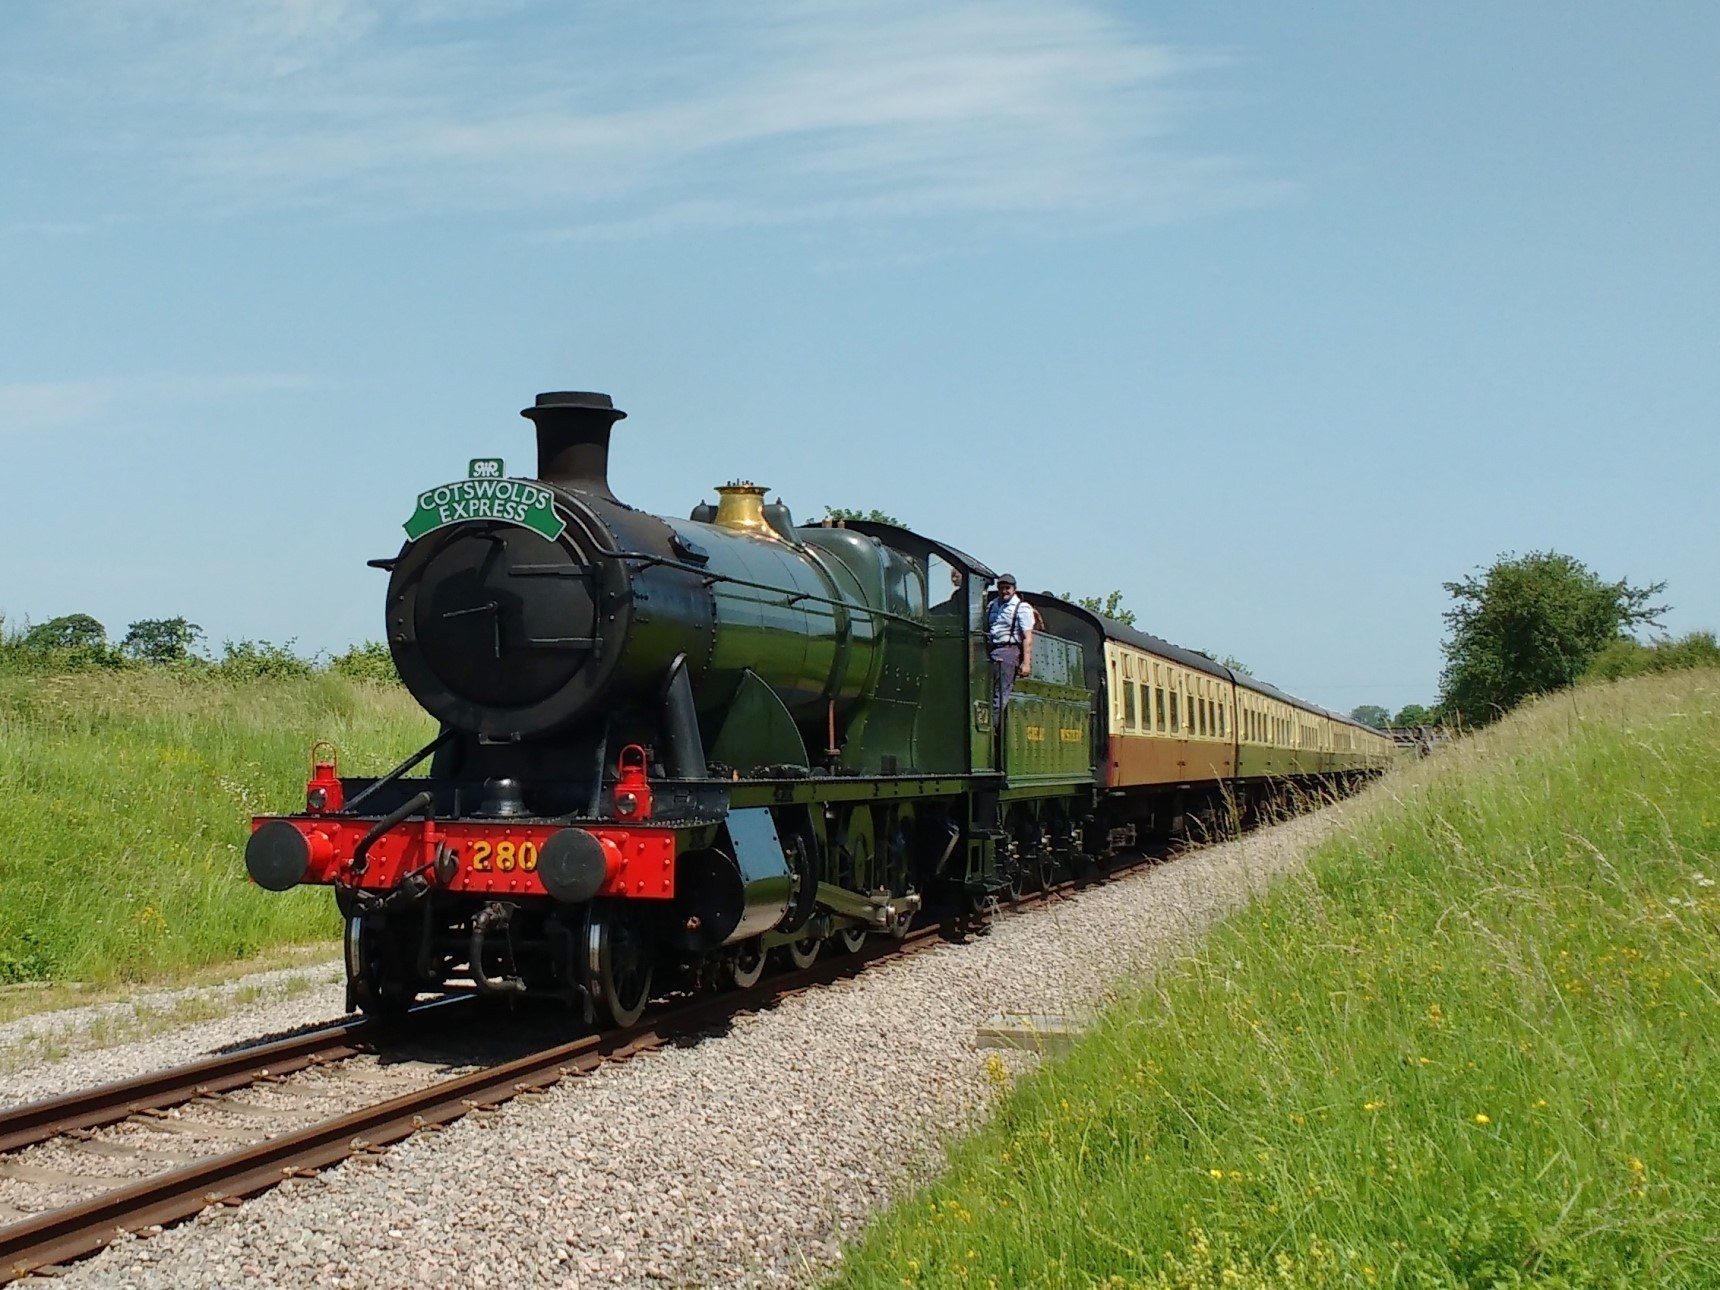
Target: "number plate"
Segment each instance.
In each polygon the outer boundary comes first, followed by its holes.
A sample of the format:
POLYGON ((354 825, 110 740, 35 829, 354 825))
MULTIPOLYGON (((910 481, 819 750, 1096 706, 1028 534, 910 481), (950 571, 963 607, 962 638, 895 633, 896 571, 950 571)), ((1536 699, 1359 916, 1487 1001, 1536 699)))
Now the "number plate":
POLYGON ((460 848, 465 866, 473 873, 497 873, 534 872, 538 865, 539 856, 537 844, 531 840, 493 839, 479 838, 464 842, 460 848))

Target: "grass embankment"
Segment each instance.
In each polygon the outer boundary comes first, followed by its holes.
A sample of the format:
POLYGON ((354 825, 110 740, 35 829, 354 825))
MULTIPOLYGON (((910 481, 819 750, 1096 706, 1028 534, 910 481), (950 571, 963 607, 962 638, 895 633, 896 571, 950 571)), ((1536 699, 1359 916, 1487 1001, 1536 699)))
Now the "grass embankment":
POLYGON ((1045 1067, 1005 1095, 990 1127, 954 1149, 949 1176, 888 1212, 846 1261, 842 1284, 1251 1286, 1344 1285, 1720 1285, 1720 995, 1720 672, 1698 672, 1579 690, 1550 699, 1388 781, 1347 829, 1317 851, 1308 870, 1221 926, 1194 956, 1117 1005, 1068 1059, 1045 1067))
POLYGON ((0 678, 0 982, 113 982, 176 977, 211 964, 250 958, 273 948, 332 937, 337 927, 329 894, 319 889, 272 896, 248 884, 241 856, 251 813, 294 809, 301 803, 311 741, 327 737, 340 745, 342 773, 377 773, 427 741, 434 726, 403 690, 324 673, 291 680, 242 682, 142 669, 0 678))

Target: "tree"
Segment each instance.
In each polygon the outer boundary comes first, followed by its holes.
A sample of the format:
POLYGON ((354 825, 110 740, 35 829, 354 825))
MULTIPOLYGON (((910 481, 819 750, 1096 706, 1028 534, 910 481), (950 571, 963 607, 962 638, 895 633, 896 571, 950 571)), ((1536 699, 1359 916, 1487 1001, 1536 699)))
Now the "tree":
POLYGON ((1443 584, 1455 602, 1444 616, 1451 634, 1444 646, 1446 666, 1441 676, 1441 707, 1448 712, 1459 712, 1473 723, 1493 720, 1529 697, 1561 688, 1575 682, 1608 644, 1638 625, 1655 624, 1668 607, 1649 603, 1665 589, 1665 582, 1635 588, 1626 581, 1605 582, 1575 558, 1546 550, 1517 557, 1502 554, 1486 572, 1443 584))
POLYGON ((1219 664, 1233 672, 1243 675, 1252 677, 1254 674, 1251 668, 1233 655, 1226 654, 1215 659, 1219 664))
POLYGON ((897 517, 876 508, 861 510, 854 508, 825 506, 826 518, 834 520, 874 522, 904 527, 903 522, 897 517))
POLYGON ((1365 704, 1352 709, 1349 715, 1352 720, 1375 729, 1385 729, 1390 723, 1390 714, 1384 707, 1372 704, 1365 704))
POLYGON ((1390 722, 1391 727, 1406 728, 1437 723, 1437 716, 1434 711, 1416 703, 1412 703, 1404 706, 1390 722))
POLYGON ((132 658, 151 663, 170 664, 185 660, 194 646, 204 636, 201 627, 181 617, 159 620, 141 620, 131 623, 121 644, 122 651, 132 658))
POLYGON ((25 646, 37 650, 99 650, 107 644, 106 627, 91 615, 76 613, 51 619, 30 629, 25 637, 25 646))
POLYGON ((1136 613, 1122 606, 1123 594, 1120 590, 1112 590, 1102 598, 1095 596, 1079 597, 1067 592, 1061 594, 1061 599, 1077 604, 1091 612, 1111 619, 1123 625, 1133 627, 1136 623, 1136 613))

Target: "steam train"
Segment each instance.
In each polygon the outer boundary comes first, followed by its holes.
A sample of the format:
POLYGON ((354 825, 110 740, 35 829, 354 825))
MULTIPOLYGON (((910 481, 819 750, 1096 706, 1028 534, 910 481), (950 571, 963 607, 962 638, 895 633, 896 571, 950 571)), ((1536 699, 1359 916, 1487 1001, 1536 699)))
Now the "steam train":
POLYGON ((474 460, 467 478, 420 493, 399 555, 370 563, 387 571, 386 637, 402 682, 441 726, 435 740, 380 778, 341 777, 333 750, 318 746, 302 812, 255 819, 244 858, 252 880, 276 893, 307 883, 332 886, 344 919, 349 1005, 386 1015, 454 982, 493 996, 555 995, 599 1025, 628 1025, 667 982, 753 983, 773 954, 806 966, 824 949, 853 952, 869 934, 900 934, 930 905, 984 909, 997 897, 1155 836, 1222 828, 1294 785, 1348 786, 1390 762, 1390 740, 1214 662, 1049 595, 1027 595, 1040 617, 1030 671, 997 715, 982 622, 992 570, 941 540, 886 523, 829 521, 802 526, 752 482, 729 483, 684 519, 645 514, 615 497, 607 477, 612 428, 626 415, 604 394, 558 391, 524 409, 538 440, 535 478, 508 477, 496 459, 474 460))

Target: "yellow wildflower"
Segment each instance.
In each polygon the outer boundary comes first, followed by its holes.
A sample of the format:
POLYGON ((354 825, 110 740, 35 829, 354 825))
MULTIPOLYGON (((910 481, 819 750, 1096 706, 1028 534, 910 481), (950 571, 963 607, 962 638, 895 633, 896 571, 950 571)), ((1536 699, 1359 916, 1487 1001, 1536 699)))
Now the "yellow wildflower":
POLYGON ((1211 1178, 1222 1180, 1224 1176, 1224 1170, 1217 1168, 1210 1168, 1208 1172, 1211 1178))
POLYGON ((1363 1109, 1368 1112, 1376 1112, 1383 1108, 1384 1103, 1380 1101, 1369 1101, 1364 1104, 1363 1109))
POLYGON ((1474 1117, 1474 1122, 1479 1125, 1486 1125, 1491 1123, 1491 1117, 1484 1113, 1477 1113, 1474 1117))

